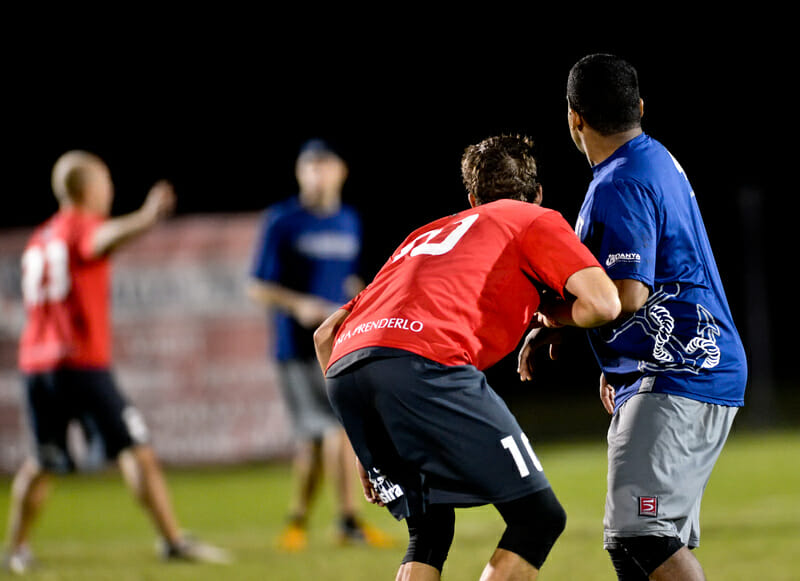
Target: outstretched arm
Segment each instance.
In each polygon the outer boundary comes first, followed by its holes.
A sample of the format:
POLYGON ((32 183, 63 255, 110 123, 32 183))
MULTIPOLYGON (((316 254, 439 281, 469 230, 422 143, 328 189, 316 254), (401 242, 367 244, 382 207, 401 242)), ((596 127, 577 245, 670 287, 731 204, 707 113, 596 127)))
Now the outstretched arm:
POLYGON ((97 257, 112 251, 121 244, 134 238, 152 227, 172 212, 175 204, 175 195, 172 185, 168 182, 163 180, 156 183, 150 190, 142 206, 137 210, 126 215, 110 219, 96 229, 92 243, 92 254, 97 257))
POLYGON ((349 315, 349 311, 343 309, 339 309, 327 318, 317 329, 314 333, 314 341, 317 358, 323 373, 324 374, 328 366, 332 352, 335 337, 339 329, 349 315))

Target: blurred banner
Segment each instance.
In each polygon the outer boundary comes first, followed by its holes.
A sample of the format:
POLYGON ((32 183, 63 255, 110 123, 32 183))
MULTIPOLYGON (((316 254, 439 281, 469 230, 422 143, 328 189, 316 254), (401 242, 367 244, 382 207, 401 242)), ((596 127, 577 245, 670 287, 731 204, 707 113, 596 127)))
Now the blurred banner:
MULTIPOLYGON (((114 371, 119 387, 142 412, 150 430, 152 442, 163 463, 189 465, 242 462, 288 456, 291 444, 290 424, 284 408, 270 354, 270 331, 265 313, 245 296, 247 274, 261 214, 175 217, 121 249, 112 259, 114 343, 114 371)), ((16 367, 17 342, 24 319, 19 287, 20 255, 31 229, 0 232, 0 461, 0 471, 14 471, 29 448, 21 378, 16 367)), ((81 441, 75 441, 76 452, 81 453, 81 441)))

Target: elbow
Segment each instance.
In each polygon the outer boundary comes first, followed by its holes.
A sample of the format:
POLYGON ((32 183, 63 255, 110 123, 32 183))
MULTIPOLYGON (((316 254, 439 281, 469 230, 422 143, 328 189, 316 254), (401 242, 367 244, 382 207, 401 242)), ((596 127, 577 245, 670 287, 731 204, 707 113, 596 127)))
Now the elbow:
POLYGON ((323 322, 313 333, 313 341, 316 349, 318 349, 329 341, 331 337, 331 333, 330 328, 323 322))
POLYGON ((596 315, 599 322, 596 326, 601 326, 612 322, 619 318, 622 313, 622 305, 618 295, 615 293, 596 306, 596 315))
POLYGON ((576 318, 576 324, 581 327, 588 328, 593 328, 602 326, 610 323, 618 319, 623 311, 619 297, 616 293, 609 293, 598 296, 594 300, 587 304, 582 317, 576 318))

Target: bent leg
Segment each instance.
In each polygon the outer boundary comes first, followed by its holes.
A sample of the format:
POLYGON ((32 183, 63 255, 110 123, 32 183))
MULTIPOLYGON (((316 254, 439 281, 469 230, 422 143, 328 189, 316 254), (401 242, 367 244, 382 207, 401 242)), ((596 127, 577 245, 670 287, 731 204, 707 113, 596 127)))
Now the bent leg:
POLYGON ((675 553, 666 561, 654 570, 650 575, 650 579, 657 581, 705 581, 705 576, 702 567, 697 559, 685 545, 675 553))
POLYGON ((409 533, 409 542, 407 551, 397 575, 397 580, 435 580, 439 579, 454 536, 455 514, 453 507, 448 505, 430 505, 424 514, 411 516, 406 519, 409 533))
POLYGON ((495 505, 507 524, 507 528, 498 544, 498 549, 487 567, 484 579, 535 579, 554 544, 566 526, 566 513, 550 487, 512 501, 495 505))
POLYGON ((613 547, 608 550, 617 574, 619 581, 637 581, 649 579, 657 581, 704 581, 705 577, 700 563, 686 546, 676 537, 647 536, 614 539, 613 547))
POLYGON ((538 577, 538 569, 516 553, 499 548, 497 548, 491 558, 490 561, 484 569, 479 581, 535 581, 538 577))

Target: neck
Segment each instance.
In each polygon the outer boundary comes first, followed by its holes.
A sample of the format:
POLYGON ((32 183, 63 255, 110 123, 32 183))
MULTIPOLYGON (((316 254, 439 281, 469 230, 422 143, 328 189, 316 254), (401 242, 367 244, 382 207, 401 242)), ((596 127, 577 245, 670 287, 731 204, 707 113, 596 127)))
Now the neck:
POLYGON ((591 130, 583 134, 583 149, 590 164, 594 166, 601 163, 607 159, 620 147, 626 143, 642 134, 642 129, 638 126, 637 128, 607 136, 604 136, 591 130))
POLYGON ((340 200, 338 196, 328 195, 305 195, 301 192, 300 199, 301 205, 310 212, 320 215, 328 215, 336 213, 340 207, 340 200))

